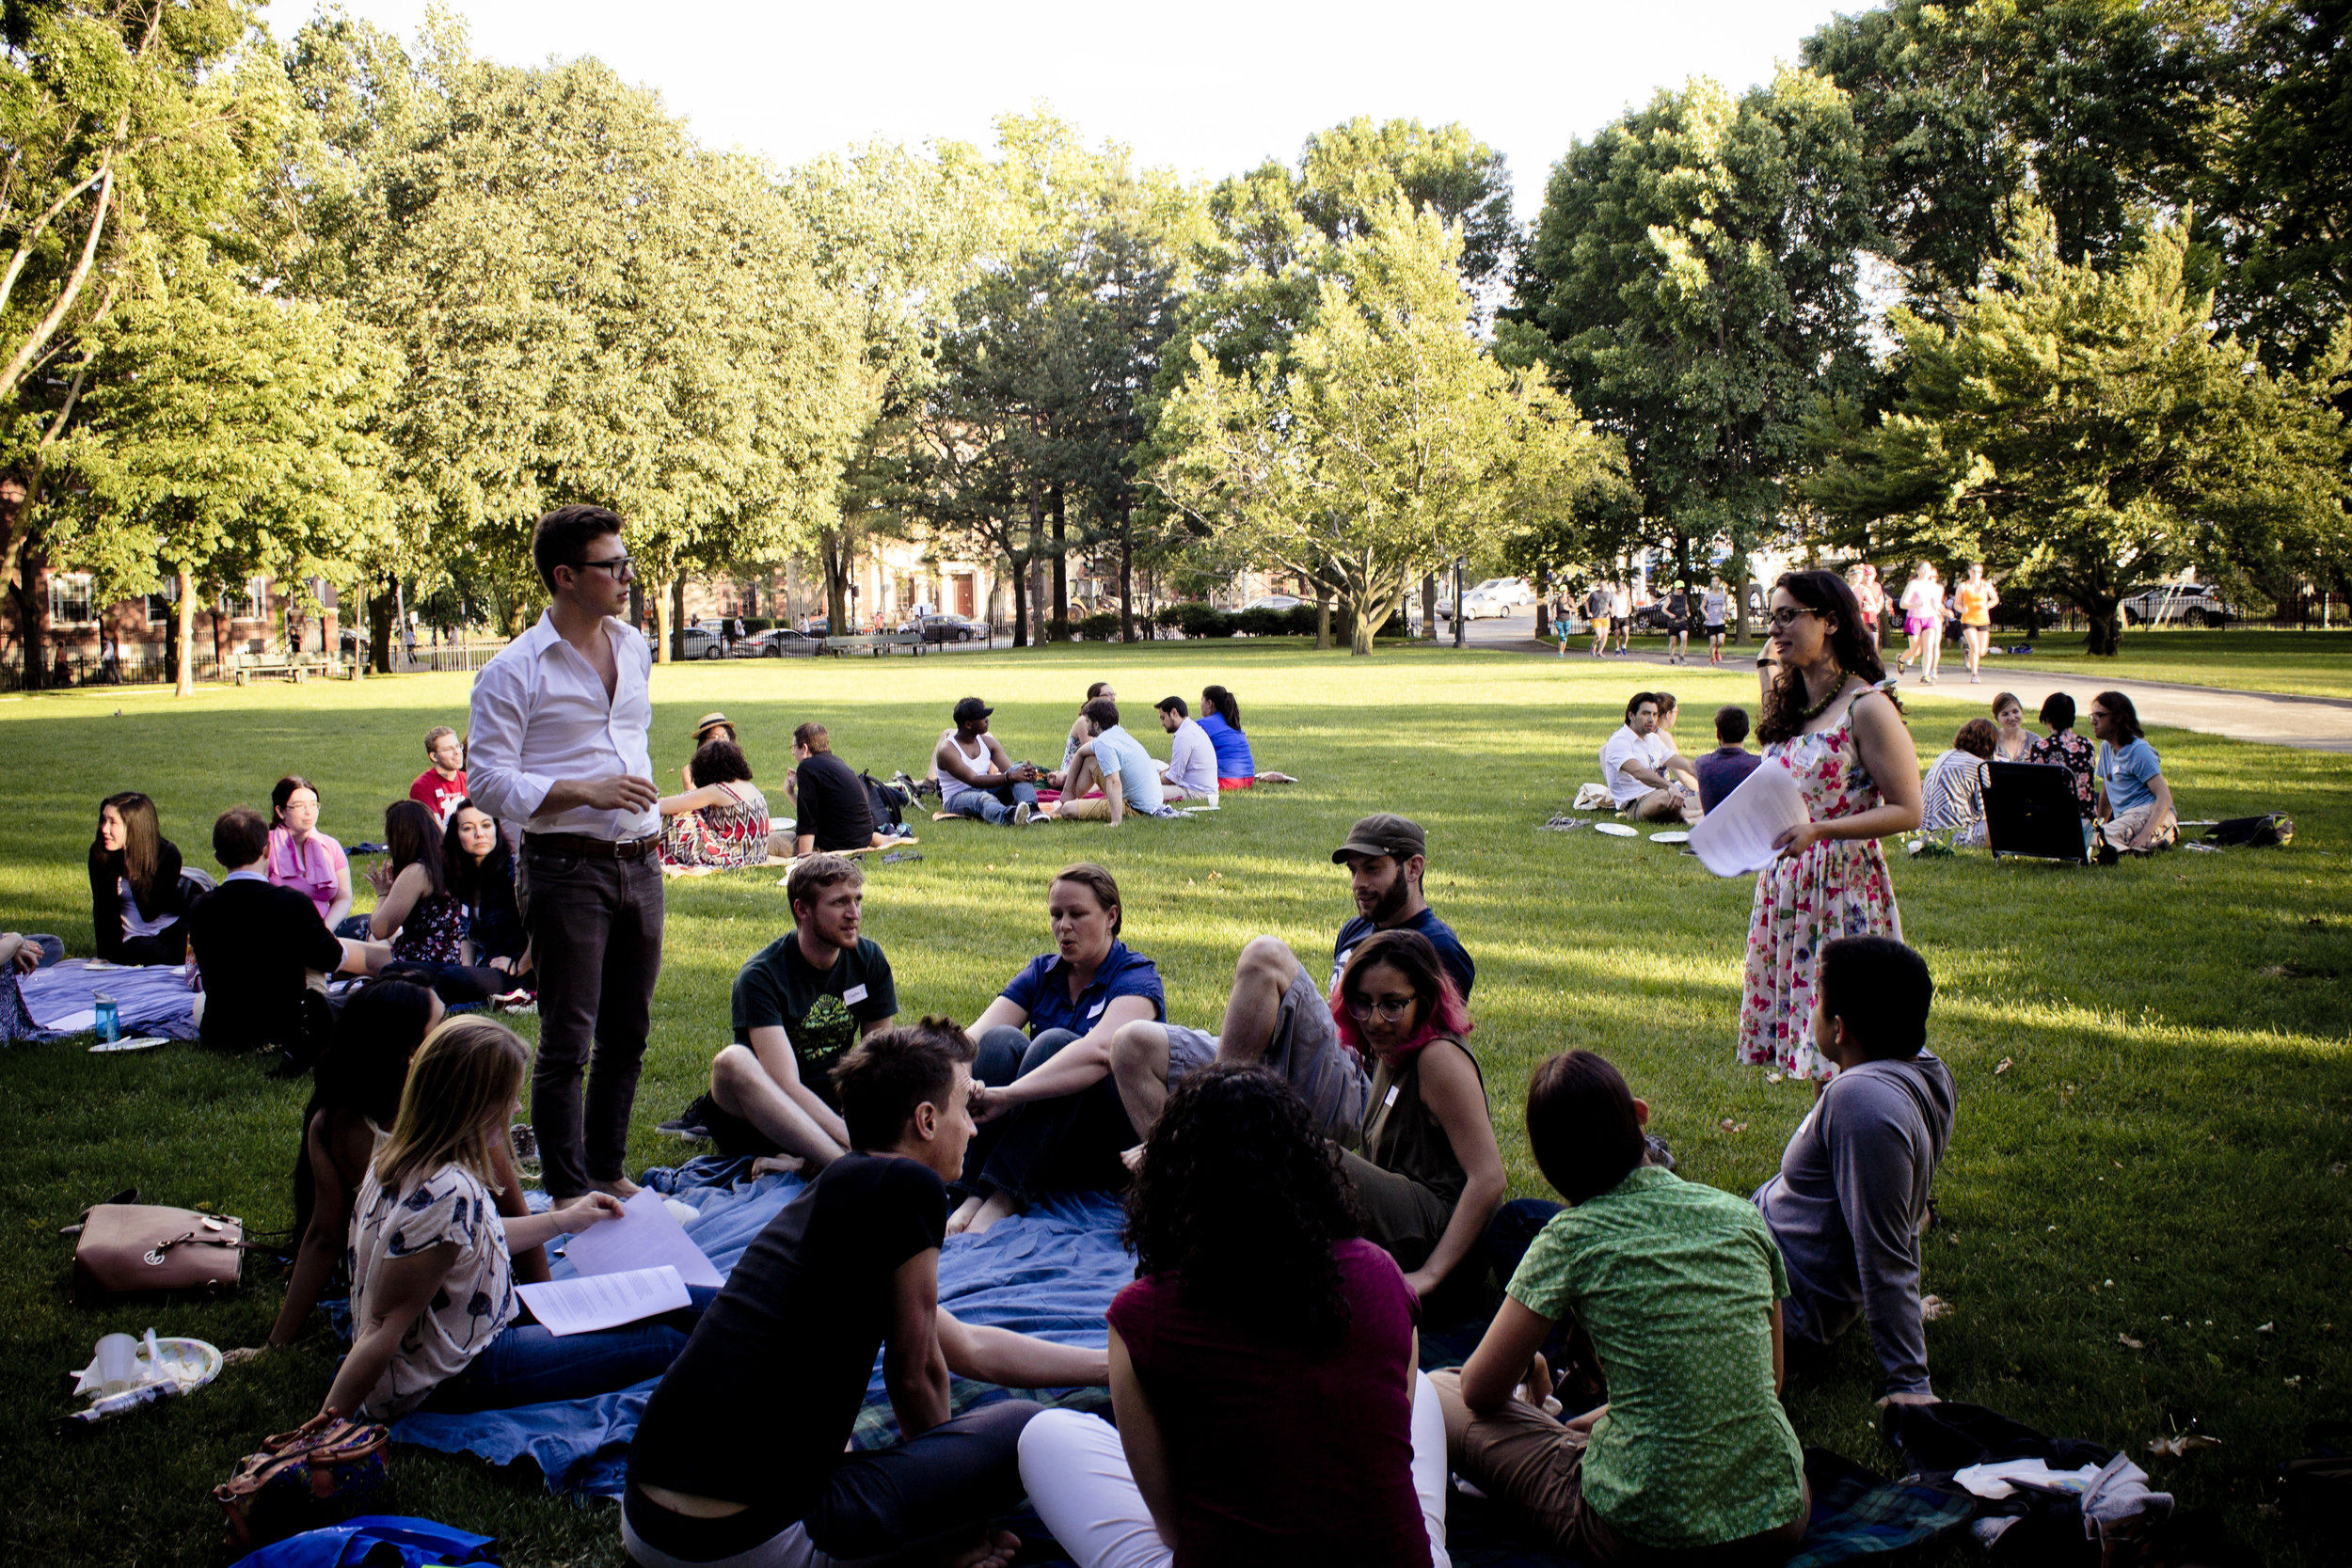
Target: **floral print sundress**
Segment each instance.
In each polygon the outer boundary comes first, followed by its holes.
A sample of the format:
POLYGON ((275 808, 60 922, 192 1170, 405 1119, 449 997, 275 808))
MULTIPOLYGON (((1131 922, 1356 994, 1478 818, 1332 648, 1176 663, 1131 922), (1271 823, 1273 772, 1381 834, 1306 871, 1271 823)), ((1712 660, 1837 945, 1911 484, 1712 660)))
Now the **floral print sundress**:
MULTIPOLYGON (((1871 934, 1901 938, 1901 926, 1885 856, 1877 839, 1829 839, 1815 843, 1800 855, 1775 861, 1757 874, 1746 950, 1737 1053, 1742 1064, 1772 1066, 1792 1076, 1826 1079, 1832 1069, 1816 1052, 1812 1032, 1817 956, 1822 943, 1838 937, 1871 934)), ((1852 734, 1852 707, 1866 693, 1851 702, 1837 722, 1827 729, 1766 745, 1763 766, 1782 766, 1794 777, 1813 822, 1829 821, 1867 812, 1884 801, 1863 764, 1852 734)))

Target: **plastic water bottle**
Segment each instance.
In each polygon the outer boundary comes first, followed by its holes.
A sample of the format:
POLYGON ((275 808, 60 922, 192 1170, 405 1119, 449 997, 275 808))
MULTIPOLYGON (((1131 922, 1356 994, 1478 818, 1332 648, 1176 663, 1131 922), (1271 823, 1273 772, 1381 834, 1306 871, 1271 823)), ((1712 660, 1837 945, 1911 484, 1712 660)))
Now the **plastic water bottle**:
POLYGON ((115 998, 105 992, 95 992, 93 998, 96 1032, 103 1043, 112 1044, 118 1040, 119 1030, 119 1007, 115 998))

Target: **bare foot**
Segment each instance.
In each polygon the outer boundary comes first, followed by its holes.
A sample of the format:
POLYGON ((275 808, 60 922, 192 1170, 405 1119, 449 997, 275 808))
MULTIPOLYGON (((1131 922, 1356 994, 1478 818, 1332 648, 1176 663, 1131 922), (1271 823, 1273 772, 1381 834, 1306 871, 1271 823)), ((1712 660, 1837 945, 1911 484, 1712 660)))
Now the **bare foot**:
POLYGON ((752 1164, 752 1173, 755 1178, 769 1174, 798 1174, 805 1168, 806 1161, 802 1157, 787 1155, 757 1157, 752 1164))
POLYGON ((983 1200, 977 1197, 967 1197, 950 1216, 946 1224, 945 1234, 950 1236, 961 1234, 971 1226, 981 1209, 983 1200))
POLYGON ((1007 1531, 985 1532, 979 1541, 960 1551, 952 1552, 942 1560, 947 1568, 1006 1568, 1019 1550, 1020 1543, 1017 1537, 1007 1531))
MULTIPOLYGON (((963 1229, 974 1236, 983 1233, 1000 1221, 1014 1216, 1022 1212, 1020 1205, 1008 1194, 1000 1190, 993 1195, 965 1219, 963 1229)), ((959 1210, 957 1217, 961 1218, 973 1206, 968 1199, 963 1208, 959 1210)), ((950 1233, 956 1233, 951 1218, 950 1233)))
POLYGON ((640 1186, 624 1176, 608 1180, 592 1181, 590 1185, 593 1190, 605 1193, 625 1201, 633 1196, 640 1191, 640 1186))
POLYGON ((1144 1146, 1139 1144, 1120 1152, 1121 1163, 1131 1174, 1139 1173, 1144 1152, 1144 1146))

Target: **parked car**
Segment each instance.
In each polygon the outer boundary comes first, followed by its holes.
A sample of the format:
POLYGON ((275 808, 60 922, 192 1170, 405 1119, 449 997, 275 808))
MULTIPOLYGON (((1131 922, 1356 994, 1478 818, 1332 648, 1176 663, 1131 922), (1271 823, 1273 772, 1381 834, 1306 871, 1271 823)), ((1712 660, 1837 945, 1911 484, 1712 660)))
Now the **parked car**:
POLYGON ((2195 627, 2217 626, 2244 618, 2242 610, 2227 601, 2210 585, 2189 582, 2174 582, 2150 586, 2122 600, 2120 608, 2125 625, 2174 623, 2195 627))
POLYGON ((1524 578, 1504 577, 1482 580, 1465 593, 1466 603, 1473 594, 1486 596, 1510 609, 1533 606, 1538 598, 1532 586, 1524 578))
POLYGON ((922 641, 929 643, 964 642, 988 638, 990 629, 986 623, 951 613, 924 616, 910 623, 908 628, 917 632, 922 641))
POLYGON ((1243 610, 1285 610, 1296 608, 1307 602, 1296 596, 1277 594, 1260 596, 1241 607, 1243 610))
POLYGON ((735 657, 772 657, 813 655, 820 640, 787 626, 781 626, 750 635, 735 643, 733 654, 735 657))
MULTIPOLYGON (((1470 620, 1509 617, 1518 607, 1518 602, 1502 590, 1490 590, 1482 586, 1466 590, 1462 597, 1463 614, 1470 620)), ((1532 604, 1532 598, 1526 602, 1532 604)))

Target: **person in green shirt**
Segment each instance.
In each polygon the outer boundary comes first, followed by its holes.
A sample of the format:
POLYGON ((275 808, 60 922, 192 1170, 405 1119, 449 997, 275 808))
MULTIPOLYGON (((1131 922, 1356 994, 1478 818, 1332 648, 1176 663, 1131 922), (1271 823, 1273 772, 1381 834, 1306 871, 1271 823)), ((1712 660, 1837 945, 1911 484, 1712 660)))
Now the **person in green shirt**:
POLYGON ((1684 1561, 1699 1552, 1709 1568, 1782 1561, 1803 1538, 1810 1510, 1801 1448, 1778 1400, 1783 1363, 1780 1301, 1789 1293, 1780 1255, 1758 1212, 1741 1198, 1645 1163, 1647 1107, 1602 1056, 1580 1050, 1550 1057, 1535 1070, 1526 1106, 1528 1138, 1540 1169, 1569 1204, 1537 1236, 1512 1277, 1497 1317, 1461 1371, 1435 1373, 1454 1471, 1517 1512, 1548 1544, 1592 1565, 1684 1561), (1542 1407, 1551 1389, 1537 1353, 1562 1317, 1574 1317, 1607 1372, 1609 1402, 1563 1424, 1542 1407))

